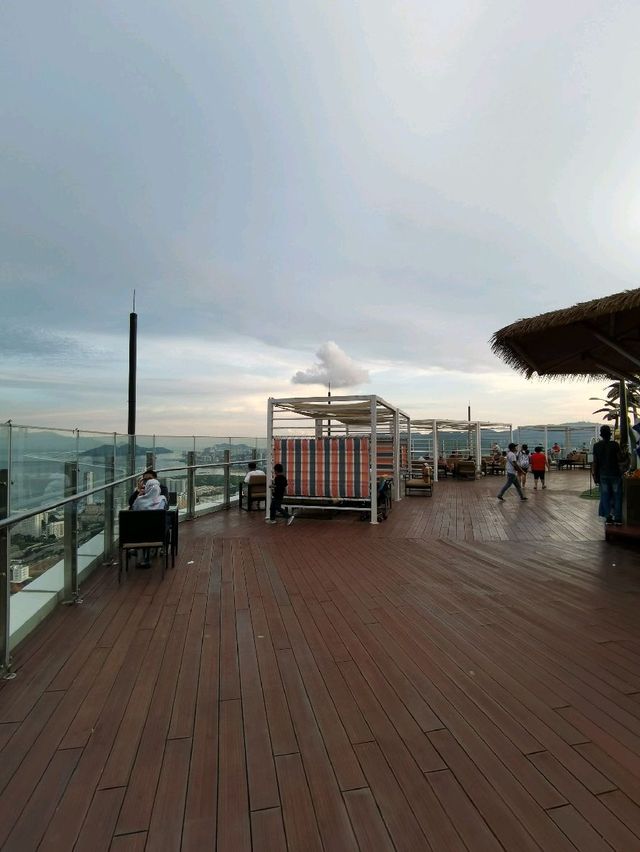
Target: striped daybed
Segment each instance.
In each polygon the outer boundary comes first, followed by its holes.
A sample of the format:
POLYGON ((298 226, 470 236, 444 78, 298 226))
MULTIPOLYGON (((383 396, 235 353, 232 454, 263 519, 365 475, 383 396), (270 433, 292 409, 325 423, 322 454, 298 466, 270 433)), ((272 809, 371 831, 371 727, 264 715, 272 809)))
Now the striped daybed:
MULTIPOLYGON (((291 508, 304 509, 322 509, 340 511, 370 511, 372 507, 370 492, 370 440, 368 436, 348 437, 333 437, 305 438, 274 438, 273 451, 274 463, 282 463, 288 482, 288 488, 283 503, 291 508)), ((378 519, 386 518, 386 510, 378 504, 378 519)))

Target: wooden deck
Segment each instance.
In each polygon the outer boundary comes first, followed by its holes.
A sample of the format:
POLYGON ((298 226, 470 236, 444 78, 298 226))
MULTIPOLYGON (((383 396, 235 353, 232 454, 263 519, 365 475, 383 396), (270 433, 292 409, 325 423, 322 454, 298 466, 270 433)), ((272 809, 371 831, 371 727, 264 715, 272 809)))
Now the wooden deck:
POLYGON ((161 584, 158 571, 136 572, 118 589, 115 568, 96 573, 80 607, 58 609, 16 652, 18 677, 0 687, 0 847, 4 850, 217 850, 232 852, 247 850, 473 850, 640 850, 640 559, 636 550, 605 544, 595 502, 577 498, 589 483, 582 471, 552 473, 549 488, 521 504, 511 492, 501 504, 495 498, 501 479, 436 483, 434 497, 406 497, 382 526, 371 526, 348 514, 270 527, 261 514, 229 511, 182 526, 178 563, 161 584))

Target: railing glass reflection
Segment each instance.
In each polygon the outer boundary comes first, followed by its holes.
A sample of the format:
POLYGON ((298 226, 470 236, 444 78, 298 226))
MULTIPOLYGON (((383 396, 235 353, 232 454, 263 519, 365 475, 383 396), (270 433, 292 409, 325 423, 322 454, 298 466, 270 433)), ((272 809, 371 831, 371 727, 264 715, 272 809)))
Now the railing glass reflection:
POLYGON ((96 567, 111 558, 118 535, 117 520, 119 511, 128 507, 129 496, 135 487, 137 474, 153 466, 170 492, 175 492, 180 519, 214 511, 237 502, 238 482, 244 477, 248 460, 255 459, 265 439, 198 436, 176 437, 87 432, 6 424, 0 425, 0 566, 3 576, 0 598, 0 643, 0 671, 7 666, 8 648, 14 646, 54 607, 70 593, 69 562, 73 562, 80 582, 96 567), (67 496, 92 492, 66 505, 60 504, 67 496))

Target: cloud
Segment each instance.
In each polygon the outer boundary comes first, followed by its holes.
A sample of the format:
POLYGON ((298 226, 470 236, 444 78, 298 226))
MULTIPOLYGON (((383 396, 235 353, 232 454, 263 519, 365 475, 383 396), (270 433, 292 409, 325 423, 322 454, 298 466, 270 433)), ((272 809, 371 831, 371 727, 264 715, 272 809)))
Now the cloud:
POLYGON ((319 384, 326 385, 330 384, 335 387, 347 387, 361 384, 369 381, 369 375, 368 371, 360 367, 333 341, 329 341, 320 346, 316 354, 319 362, 305 370, 297 371, 291 381, 296 384, 319 384))
POLYGON ((41 327, 19 324, 1 323, 0 328, 0 354, 5 358, 15 358, 44 359, 49 362, 62 363, 67 363, 71 360, 78 360, 97 357, 102 353, 93 345, 83 343, 75 332, 71 335, 55 332, 41 327))

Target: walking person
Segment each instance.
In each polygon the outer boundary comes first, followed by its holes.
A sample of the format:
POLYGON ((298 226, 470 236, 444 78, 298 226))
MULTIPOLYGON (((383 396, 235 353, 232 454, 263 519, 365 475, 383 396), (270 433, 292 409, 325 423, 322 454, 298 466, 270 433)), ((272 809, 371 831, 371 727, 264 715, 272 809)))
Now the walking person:
POLYGON ((611 428, 606 424, 600 428, 601 440, 595 443, 593 449, 593 467, 592 472, 594 481, 599 487, 600 493, 599 516, 604 518, 606 524, 622 525, 622 477, 623 455, 619 443, 611 438, 611 428))
POLYGON ((497 496, 500 501, 504 501, 504 494, 511 486, 515 486, 521 501, 527 500, 522 491, 517 475, 521 470, 517 460, 516 452, 517 446, 515 443, 509 443, 506 458, 506 471, 507 481, 497 496))
POLYGON ((288 483, 283 471, 283 465, 277 462, 274 466, 274 478, 272 488, 272 495, 270 507, 270 518, 265 521, 269 524, 276 524, 276 514, 282 515, 287 521, 287 525, 291 525, 295 518, 293 513, 290 514, 287 508, 282 508, 282 502, 288 483))
POLYGON ((521 471, 518 474, 518 478, 523 489, 525 488, 527 475, 530 465, 530 454, 527 444, 522 444, 520 451, 517 454, 517 461, 521 471))
POLYGON ((546 489, 545 478, 545 472, 549 470, 549 462, 547 456, 543 450, 542 446, 536 446, 533 453, 530 456, 530 465, 534 479, 534 490, 538 491, 538 483, 540 480, 542 489, 546 489))

